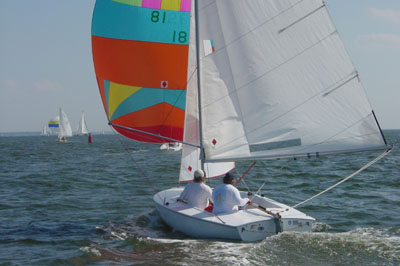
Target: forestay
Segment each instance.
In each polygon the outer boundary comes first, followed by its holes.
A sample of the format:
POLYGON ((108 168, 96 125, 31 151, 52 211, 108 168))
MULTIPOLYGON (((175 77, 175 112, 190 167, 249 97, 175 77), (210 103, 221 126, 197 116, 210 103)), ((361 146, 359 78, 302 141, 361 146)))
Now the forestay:
POLYGON ((388 148, 382 135, 358 75, 330 18, 323 1, 319 0, 252 0, 250 6, 248 1, 214 0, 201 0, 199 4, 200 65, 201 99, 203 141, 206 162, 278 158, 297 156, 306 156, 331 153, 380 149, 388 148))

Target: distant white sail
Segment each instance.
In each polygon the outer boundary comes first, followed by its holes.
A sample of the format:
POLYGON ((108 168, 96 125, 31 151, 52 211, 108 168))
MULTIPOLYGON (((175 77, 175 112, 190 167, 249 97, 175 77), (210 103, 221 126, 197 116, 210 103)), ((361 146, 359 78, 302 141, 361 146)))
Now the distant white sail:
POLYGON ((65 112, 60 108, 60 121, 58 137, 60 139, 62 139, 66 137, 72 137, 72 130, 67 116, 65 112))
POLYGON ((48 126, 46 124, 43 128, 41 135, 42 136, 49 136, 50 132, 49 134, 48 126))
POLYGON ((88 129, 87 128, 84 112, 82 112, 82 114, 79 124, 78 123, 77 135, 85 135, 89 133, 88 129))

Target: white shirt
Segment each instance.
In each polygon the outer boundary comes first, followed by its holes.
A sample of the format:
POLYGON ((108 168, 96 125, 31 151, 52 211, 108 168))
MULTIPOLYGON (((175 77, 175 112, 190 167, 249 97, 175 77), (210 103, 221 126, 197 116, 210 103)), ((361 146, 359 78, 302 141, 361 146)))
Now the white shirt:
POLYGON ((207 185, 201 182, 201 183, 192 182, 188 184, 187 184, 184 190, 183 191, 180 195, 178 199, 186 201, 189 205, 197 207, 203 209, 207 207, 208 206, 208 202, 211 198, 212 194, 212 192, 211 188, 207 185))
POLYGON ((249 200, 248 198, 241 198, 239 190, 231 184, 222 184, 217 186, 214 190, 212 194, 213 204, 214 202, 213 213, 215 214, 226 213, 230 213, 238 210, 238 205, 241 206, 245 205, 249 200))

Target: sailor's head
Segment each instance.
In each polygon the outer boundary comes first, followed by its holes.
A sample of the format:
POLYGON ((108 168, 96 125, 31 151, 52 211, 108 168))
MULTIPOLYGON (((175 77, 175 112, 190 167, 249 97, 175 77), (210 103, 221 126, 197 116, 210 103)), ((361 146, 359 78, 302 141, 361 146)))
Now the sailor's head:
POLYGON ((229 173, 226 173, 223 179, 223 183, 226 184, 232 184, 234 179, 234 177, 232 173, 228 172, 229 173))
POLYGON ((204 170, 199 169, 195 171, 194 174, 194 182, 200 183, 198 182, 204 182, 205 180, 205 175, 203 171, 204 170))

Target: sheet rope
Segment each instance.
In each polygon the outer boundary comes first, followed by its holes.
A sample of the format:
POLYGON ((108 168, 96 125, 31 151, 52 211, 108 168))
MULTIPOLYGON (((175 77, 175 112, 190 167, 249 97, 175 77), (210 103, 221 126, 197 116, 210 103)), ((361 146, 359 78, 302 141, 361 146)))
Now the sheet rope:
POLYGON ((384 157, 391 152, 391 149, 387 149, 389 150, 386 150, 372 161, 366 164, 358 170, 353 173, 352 174, 333 185, 321 192, 297 204, 292 206, 294 208, 295 208, 327 192, 331 190, 342 183, 343 183, 356 175, 366 169, 380 160, 384 157))
MULTIPOLYGON (((125 150, 128 154, 138 170, 140 171, 142 175, 145 179, 148 184, 153 190, 156 195, 157 192, 153 184, 148 177, 145 172, 140 166, 131 153, 125 144, 122 140, 120 135, 116 132, 114 128, 110 126, 115 135, 121 144, 121 145, 125 150)), ((162 199, 160 195, 159 196, 159 197, 162 202, 162 199)))

